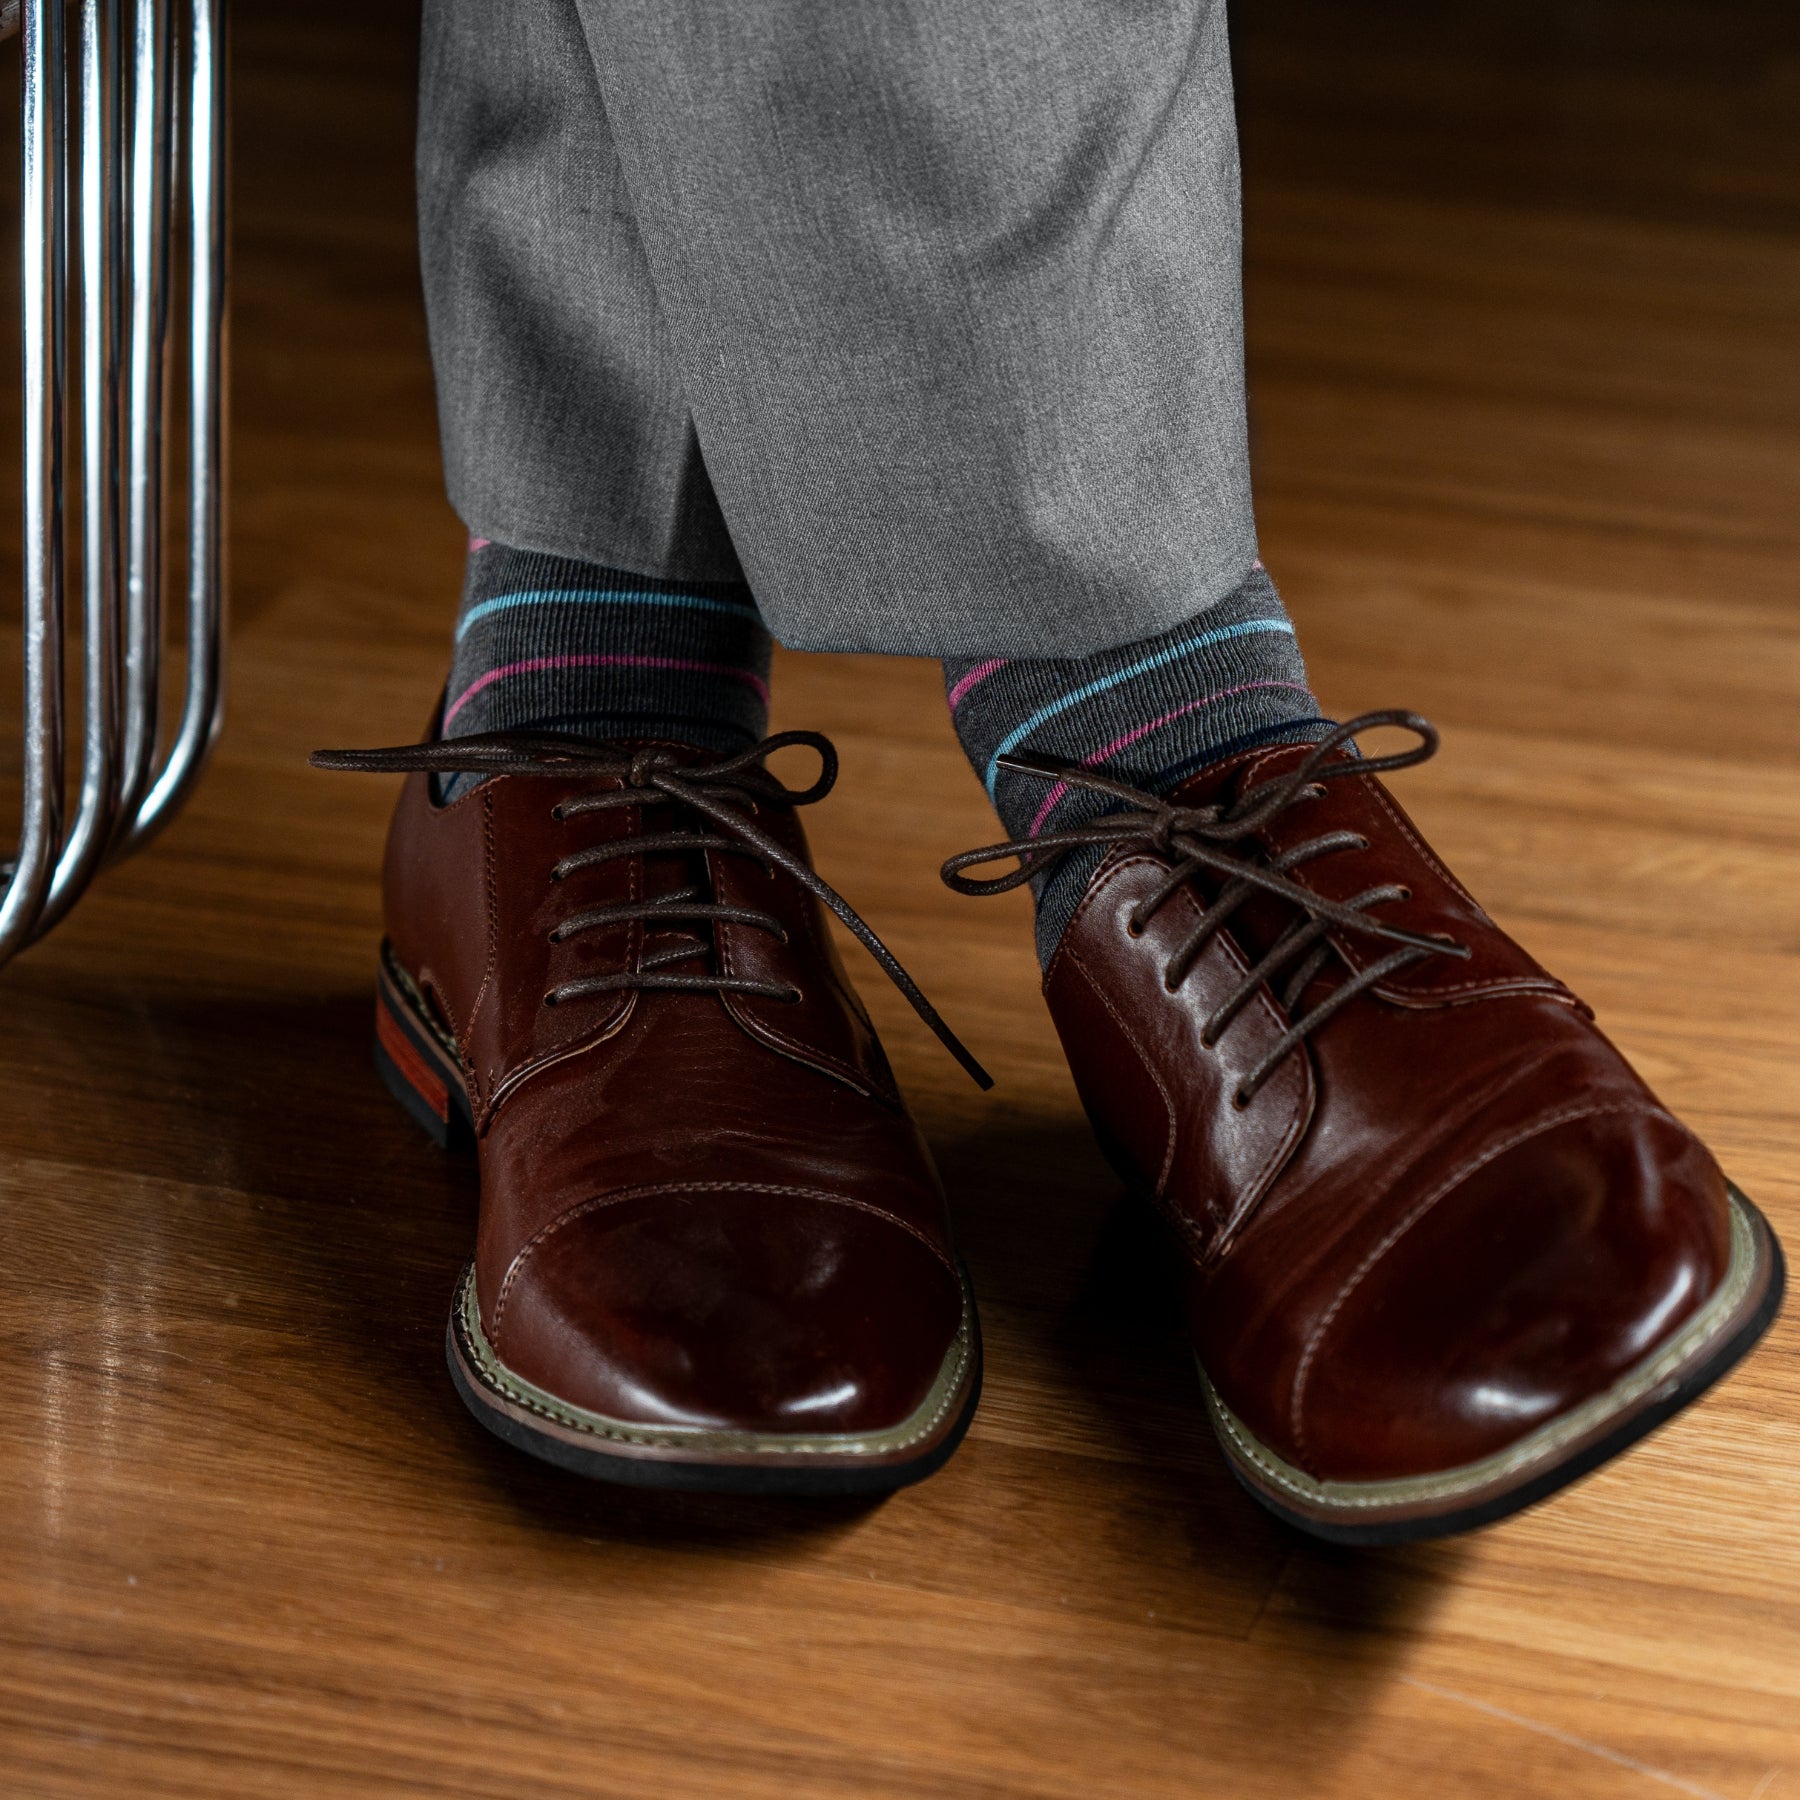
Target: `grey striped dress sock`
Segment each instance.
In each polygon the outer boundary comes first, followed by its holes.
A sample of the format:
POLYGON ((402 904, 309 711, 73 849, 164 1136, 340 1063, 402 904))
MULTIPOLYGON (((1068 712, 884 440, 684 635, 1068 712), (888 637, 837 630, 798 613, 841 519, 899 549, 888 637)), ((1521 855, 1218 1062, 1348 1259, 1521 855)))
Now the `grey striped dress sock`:
MULTIPOLYGON (((1327 726, 1310 691, 1291 622, 1260 562, 1233 595, 1166 633, 1091 656, 1071 659, 982 658, 944 661, 947 698, 957 734, 1011 837, 1024 839, 1098 815, 1113 804, 1099 796, 997 768, 999 757, 1015 750, 1096 768, 1143 788, 1165 793, 1211 762, 1260 743, 1317 737, 1327 726)), ((1101 855, 1083 850, 1067 854, 1032 885, 1037 898, 1037 949, 1045 967, 1101 855)))
MULTIPOLYGON (((565 729, 598 739, 659 737, 729 754, 747 747, 766 734, 771 643, 747 587, 731 583, 679 584, 473 538, 470 549, 442 727, 444 737, 517 729, 565 729)), ((443 789, 450 798, 469 778, 456 776, 443 789)))

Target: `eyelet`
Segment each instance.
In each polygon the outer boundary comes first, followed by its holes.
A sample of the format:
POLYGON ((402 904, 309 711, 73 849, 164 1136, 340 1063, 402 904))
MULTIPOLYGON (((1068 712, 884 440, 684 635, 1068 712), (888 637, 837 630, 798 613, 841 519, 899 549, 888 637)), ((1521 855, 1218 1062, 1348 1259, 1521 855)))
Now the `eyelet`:
POLYGON ((552 945, 558 945, 563 941, 561 927, 551 929, 546 935, 546 941, 552 945))
POLYGON ((558 1005, 559 1001, 555 992, 551 991, 546 993, 543 997, 542 1004, 546 1007, 554 1007, 558 1005))
POLYGON ((550 816, 554 822, 563 822, 566 816, 563 809, 563 802, 558 802, 550 808, 550 816))
POLYGON ((800 989, 792 988, 788 994, 780 1000, 782 1004, 799 1004, 804 997, 800 989))
POLYGON ((1135 941, 1143 936, 1143 927, 1134 919, 1127 919, 1126 928, 1127 936, 1135 941))
POLYGON ((1409 886, 1402 886, 1398 891, 1397 898, 1401 901, 1405 901, 1410 900, 1413 896, 1413 892, 1409 886))
POLYGON ((1231 1104, 1234 1111, 1241 1112, 1247 1109, 1251 1102, 1251 1097, 1245 1095, 1240 1087, 1232 1093, 1231 1104))

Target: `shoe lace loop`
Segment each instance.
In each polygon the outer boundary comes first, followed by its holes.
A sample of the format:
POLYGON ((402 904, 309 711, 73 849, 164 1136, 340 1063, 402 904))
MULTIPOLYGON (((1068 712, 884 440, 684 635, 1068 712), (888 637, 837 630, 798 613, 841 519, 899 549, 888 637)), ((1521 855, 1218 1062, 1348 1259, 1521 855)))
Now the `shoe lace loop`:
POLYGON ((1045 872, 1073 850, 1124 845, 1147 848, 1170 864, 1167 874, 1136 906, 1126 923, 1137 936, 1172 895, 1204 875, 1218 878, 1217 890, 1164 964, 1164 987, 1177 992, 1207 947, 1252 896, 1266 894, 1291 904, 1296 916, 1202 1023, 1202 1042, 1212 1046, 1257 992, 1284 977, 1278 996, 1291 1022, 1239 1084, 1233 1099, 1245 1107, 1287 1056, 1340 1009, 1403 969, 1434 955, 1469 957, 1467 947, 1444 935, 1418 935, 1374 916, 1372 909, 1410 897, 1406 888, 1381 883, 1342 901, 1330 900, 1295 880, 1290 871, 1317 858, 1369 848, 1368 841, 1352 831, 1328 831, 1272 856, 1248 841, 1290 808, 1325 793, 1327 781, 1370 776, 1423 763, 1436 753, 1441 737, 1432 722, 1411 711, 1391 709, 1366 713, 1334 727, 1291 770, 1245 789, 1231 802, 1184 807, 1096 770, 1032 756, 1002 756, 1001 769, 1091 792, 1116 802, 1114 809, 1060 831, 960 853, 943 864, 942 879, 956 892, 979 897, 1009 891, 1045 872), (1359 734, 1386 726, 1413 732, 1418 743, 1381 757, 1337 756, 1359 734), (1396 947, 1359 970, 1337 953, 1329 935, 1335 930, 1391 943, 1396 947), (1349 975, 1304 1015, 1292 1016, 1310 983, 1336 954, 1349 975), (997 877, 975 878, 963 872, 1011 857, 1019 866, 997 877))
MULTIPOLYGON (((759 803, 793 809, 821 801, 836 784, 839 764, 835 746, 820 732, 793 730, 771 735, 737 755, 695 761, 657 745, 633 749, 556 732, 497 732, 389 748, 318 751, 309 760, 315 768, 353 772, 543 776, 618 781, 618 788, 564 799, 556 810, 560 819, 621 806, 676 805, 714 828, 641 833, 572 852, 556 864, 555 879, 616 857, 705 850, 749 856, 789 875, 843 922, 958 1063, 985 1090, 993 1080, 950 1028, 879 936, 834 888, 750 816, 759 803), (790 788, 764 766, 771 754, 791 746, 805 746, 820 756, 820 773, 808 787, 790 788)), ((672 967, 709 952, 709 944, 697 938, 642 956, 637 967, 565 982, 545 997, 552 1004, 621 988, 755 994, 785 1000, 798 997, 789 986, 719 972, 675 973, 672 967)), ((787 937, 773 914, 719 903, 708 889, 692 883, 671 892, 573 913, 555 926, 557 940, 611 924, 729 921, 787 937)))

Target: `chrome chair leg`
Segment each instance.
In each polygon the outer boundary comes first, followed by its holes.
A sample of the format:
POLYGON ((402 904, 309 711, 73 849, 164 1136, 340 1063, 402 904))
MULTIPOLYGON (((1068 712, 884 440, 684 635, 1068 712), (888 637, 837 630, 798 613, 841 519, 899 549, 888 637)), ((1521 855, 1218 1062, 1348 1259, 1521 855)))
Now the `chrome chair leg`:
POLYGON ((0 895, 0 962, 60 920, 105 865, 135 849, 172 818, 198 778, 221 722, 224 672, 223 467, 225 254, 223 0, 80 0, 78 57, 71 71, 61 0, 24 0, 22 8, 0 2, 0 35, 16 22, 22 30, 23 538, 23 753, 19 840, 0 895), (164 471, 170 424, 170 263, 178 218, 186 254, 181 360, 186 372, 185 685, 172 739, 158 761, 164 606, 164 471), (79 268, 81 726, 79 780, 71 818, 64 796, 75 744, 64 704, 67 577, 65 498, 70 247, 79 268), (78 129, 66 117, 73 72, 78 129))

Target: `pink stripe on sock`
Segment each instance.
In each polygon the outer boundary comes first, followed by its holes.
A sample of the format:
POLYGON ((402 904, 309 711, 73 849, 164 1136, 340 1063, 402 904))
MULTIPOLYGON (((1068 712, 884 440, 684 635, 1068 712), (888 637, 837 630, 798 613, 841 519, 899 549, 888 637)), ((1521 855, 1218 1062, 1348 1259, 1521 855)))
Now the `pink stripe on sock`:
POLYGON ((471 554, 486 548, 491 544, 492 540, 483 537, 469 536, 467 549, 471 554))
POLYGON ((442 727, 447 728, 471 699, 497 681, 516 675, 550 670, 583 667, 628 667, 673 670, 717 675, 741 680, 752 686, 766 706, 769 700, 768 685, 755 672, 735 666, 688 659, 630 655, 577 654, 522 660, 491 670, 469 686, 446 711, 442 727))
MULTIPOLYGON (((1178 718, 1201 708, 1249 691, 1280 688, 1302 693, 1309 691, 1301 684, 1270 680, 1247 683, 1221 690, 1184 704, 1146 723, 1140 724, 1083 760, 1080 767, 1095 768, 1123 749, 1178 718)), ((1068 783, 1058 782, 1052 788, 1030 825, 1027 837, 1037 836, 1054 807, 1068 790, 1068 783)))
POLYGON ((947 696, 947 703, 952 713, 971 689, 988 676, 1006 665, 1009 658, 995 658, 977 665, 952 686, 947 696))

